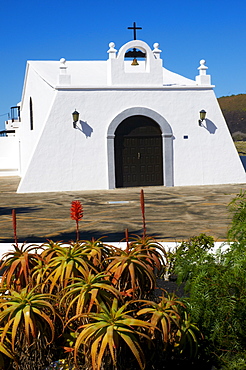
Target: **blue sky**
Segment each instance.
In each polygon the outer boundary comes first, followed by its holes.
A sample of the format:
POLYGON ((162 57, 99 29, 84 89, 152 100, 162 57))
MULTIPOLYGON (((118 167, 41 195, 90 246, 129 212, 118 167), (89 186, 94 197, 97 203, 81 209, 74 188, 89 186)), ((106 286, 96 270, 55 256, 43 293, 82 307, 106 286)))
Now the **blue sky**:
POLYGON ((114 40, 117 50, 126 42, 133 38, 133 32, 127 29, 134 21, 144 29, 137 32, 137 38, 146 41, 152 48, 153 42, 159 42, 165 67, 188 78, 194 79, 198 72, 197 68, 201 59, 205 59, 209 68, 208 72, 212 77, 212 83, 216 85, 215 92, 217 97, 242 93, 246 93, 246 73, 245 69, 246 51, 246 4, 245 0, 205 0, 201 1, 191 0, 156 1, 142 0, 106 0, 102 1, 94 0, 21 0, 0 0, 0 115, 0 127, 2 129, 10 107, 15 105, 21 100, 21 96, 26 64, 26 60, 59 60, 62 56, 68 60, 107 60, 108 43, 114 40))

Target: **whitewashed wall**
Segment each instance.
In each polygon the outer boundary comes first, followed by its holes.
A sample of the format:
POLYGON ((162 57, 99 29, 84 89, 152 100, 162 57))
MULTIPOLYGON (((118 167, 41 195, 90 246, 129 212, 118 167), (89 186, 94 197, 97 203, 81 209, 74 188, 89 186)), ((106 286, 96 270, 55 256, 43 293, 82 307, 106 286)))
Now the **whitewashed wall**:
POLYGON ((19 139, 16 137, 0 137, 0 176, 14 176, 19 175, 19 139))
POLYGON ((43 79, 36 72, 28 62, 27 67, 25 80, 23 88, 21 108, 21 122, 20 127, 18 130, 18 134, 20 138, 20 157, 21 161, 20 170, 20 175, 24 176, 31 158, 43 129, 46 123, 47 118, 51 109, 56 91, 43 79), (30 98, 32 98, 33 112, 33 130, 30 130, 30 98))
POLYGON ((112 120, 124 110, 133 107, 146 107, 155 111, 165 118, 173 130, 174 172, 174 185, 197 185, 245 182, 245 172, 235 148, 213 91, 211 88, 199 89, 195 87, 193 88, 130 89, 125 88, 73 90, 67 89, 58 91, 45 125, 36 143, 31 160, 19 188, 18 192, 72 190, 103 189, 108 189, 107 130, 112 120), (77 130, 72 127, 72 118, 71 114, 75 108, 79 111, 81 121, 77 130), (207 111, 206 128, 198 126, 199 112, 202 108, 207 111), (188 135, 188 139, 183 138, 188 135))

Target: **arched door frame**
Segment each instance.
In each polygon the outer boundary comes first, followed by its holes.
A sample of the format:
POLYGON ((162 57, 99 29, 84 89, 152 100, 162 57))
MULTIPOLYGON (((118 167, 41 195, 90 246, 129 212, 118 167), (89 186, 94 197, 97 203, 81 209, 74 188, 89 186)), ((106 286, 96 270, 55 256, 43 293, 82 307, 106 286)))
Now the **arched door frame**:
POLYGON ((111 122, 108 128, 107 136, 108 166, 108 173, 109 189, 115 189, 115 170, 114 149, 114 145, 115 131, 119 124, 125 119, 132 116, 136 115, 140 115, 148 117, 154 120, 160 127, 162 133, 163 161, 163 176, 164 186, 173 186, 173 135, 172 130, 170 126, 166 120, 158 113, 150 109, 142 107, 133 107, 125 110, 116 116, 111 122))

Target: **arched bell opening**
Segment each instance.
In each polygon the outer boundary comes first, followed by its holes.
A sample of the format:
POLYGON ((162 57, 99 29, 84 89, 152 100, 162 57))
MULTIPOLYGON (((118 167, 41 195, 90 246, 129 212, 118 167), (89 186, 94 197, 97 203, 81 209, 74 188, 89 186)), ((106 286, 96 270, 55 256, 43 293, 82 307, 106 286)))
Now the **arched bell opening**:
POLYGON ((134 69, 138 66, 146 67, 146 52, 143 48, 142 50, 134 47, 135 48, 129 49, 127 50, 124 56, 125 64, 125 70, 131 66, 131 67, 135 67, 134 69))

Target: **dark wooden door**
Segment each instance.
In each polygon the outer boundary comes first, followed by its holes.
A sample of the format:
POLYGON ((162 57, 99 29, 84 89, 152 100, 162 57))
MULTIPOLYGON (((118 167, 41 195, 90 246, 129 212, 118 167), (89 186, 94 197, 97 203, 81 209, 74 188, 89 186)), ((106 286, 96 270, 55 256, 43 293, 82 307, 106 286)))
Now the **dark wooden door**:
POLYGON ((158 124, 149 118, 142 116, 132 116, 122 122, 118 127, 115 133, 115 159, 116 187, 127 187, 140 186, 163 185, 163 169, 162 146, 161 132, 158 124))

